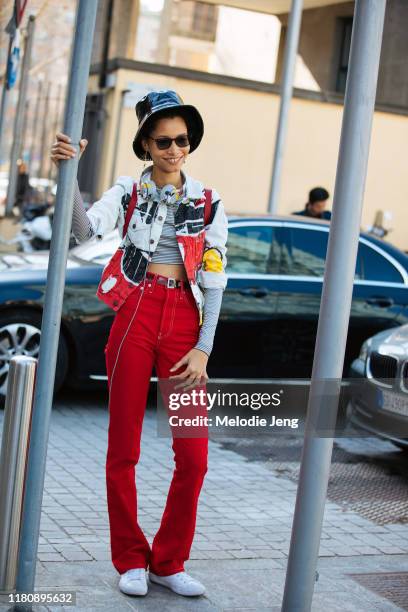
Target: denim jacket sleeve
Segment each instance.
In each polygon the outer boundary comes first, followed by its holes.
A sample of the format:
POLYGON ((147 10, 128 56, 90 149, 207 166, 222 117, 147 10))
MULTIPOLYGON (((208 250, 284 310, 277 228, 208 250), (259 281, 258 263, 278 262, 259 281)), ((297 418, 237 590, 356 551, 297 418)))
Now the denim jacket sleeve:
POLYGON ((133 178, 126 176, 120 176, 112 187, 103 193, 102 197, 91 206, 87 213, 89 219, 96 236, 100 239, 113 230, 121 220, 123 225, 123 208, 122 204, 123 198, 130 197, 133 185, 133 178))
POLYGON ((208 225, 205 226, 205 242, 201 268, 198 272, 198 283, 203 288, 220 288, 225 289, 227 284, 227 275, 225 269, 227 264, 226 251, 227 253, 228 222, 224 207, 219 195, 215 190, 212 190, 212 200, 211 213, 208 225))

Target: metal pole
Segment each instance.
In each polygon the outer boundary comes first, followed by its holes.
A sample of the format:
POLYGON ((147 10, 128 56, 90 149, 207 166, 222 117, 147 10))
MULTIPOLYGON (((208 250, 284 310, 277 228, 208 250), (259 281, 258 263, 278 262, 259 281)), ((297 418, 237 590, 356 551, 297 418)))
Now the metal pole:
POLYGON ((23 126, 22 129, 21 146, 18 157, 23 161, 24 161, 25 144, 26 140, 27 124, 28 120, 29 108, 29 100, 26 100, 25 107, 23 126))
POLYGON ((47 149, 48 140, 47 138, 49 133, 48 130, 49 124, 48 122, 49 106, 51 87, 51 83, 52 82, 48 81, 45 100, 44 105, 44 111, 42 127, 41 149, 40 156, 40 164, 38 174, 38 178, 44 178, 44 174, 45 160, 48 152, 47 149))
POLYGON ((36 139, 37 131, 39 123, 39 116, 40 104, 42 89, 43 81, 39 79, 38 83, 38 87, 37 96, 32 128, 31 133, 32 138, 31 143, 28 163, 29 171, 30 175, 33 175, 33 164, 34 156, 36 145, 36 139))
POLYGON ((280 188, 284 147, 287 132, 289 108, 292 96, 296 59, 301 23, 303 0, 292 0, 292 4, 288 24, 283 63, 283 68, 280 106, 277 131, 276 135, 273 166, 268 211, 271 213, 276 213, 278 208, 278 200, 280 188))
POLYGON ((9 91, 7 87, 7 68, 9 64, 9 60, 12 46, 12 38, 10 35, 9 40, 9 44, 7 56, 6 61, 6 70, 4 75, 4 79, 2 91, 2 95, 0 109, 0 165, 2 162, 3 143, 4 129, 3 131, 4 120, 6 113, 7 109, 8 95, 9 91))
POLYGON ((35 17, 30 14, 27 27, 27 33, 23 58, 22 69, 19 90, 19 95, 14 125, 13 141, 10 159, 9 178, 6 203, 5 215, 10 217, 13 213, 13 209, 15 201, 17 182, 17 161, 21 146, 25 106, 29 76, 29 72, 31 60, 31 55, 33 42, 35 25, 35 17))
POLYGON ((282 608, 284 612, 309 611, 311 607, 320 539, 333 445, 333 437, 317 437, 312 435, 313 424, 317 421, 320 410, 319 402, 323 399, 323 409, 326 402, 320 393, 322 387, 334 380, 334 401, 327 414, 332 424, 336 421, 339 386, 342 376, 351 304, 363 198, 366 176, 378 73, 386 0, 356 0, 350 56, 332 215, 323 286, 304 440, 282 608))
MULTIPOLYGON (((19 558, 17 585, 17 592, 31 592, 34 588, 39 533, 49 431, 61 317, 64 291, 67 256, 71 229, 74 187, 78 166, 79 154, 74 158, 60 162, 57 193, 42 323, 38 370, 34 401, 31 438, 33 442, 30 446, 27 470, 26 492, 24 500, 22 530, 19 558)), ((64 133, 69 135, 78 153, 83 121, 98 0, 79 0, 77 7, 76 23, 64 126, 64 133)))
POLYGON ((120 107, 118 113, 116 133, 114 147, 114 151, 112 167, 111 174, 111 182, 112 184, 116 181, 116 176, 117 160, 119 147, 120 133, 123 113, 124 101, 126 95, 130 90, 126 89, 121 91, 121 96, 120 107))
POLYGON ((37 360, 31 357, 20 355, 11 358, 8 380, 0 460, 0 592, 9 592, 15 589, 22 503, 24 492, 24 481, 29 440, 33 393, 37 360))

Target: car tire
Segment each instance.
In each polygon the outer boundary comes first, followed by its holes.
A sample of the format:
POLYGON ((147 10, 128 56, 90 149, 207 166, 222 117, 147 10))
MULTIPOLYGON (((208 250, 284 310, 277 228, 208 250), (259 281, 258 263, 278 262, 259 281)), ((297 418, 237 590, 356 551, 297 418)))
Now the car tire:
MULTIPOLYGON (((28 310, 22 309, 0 313, 0 406, 4 406, 5 401, 9 362, 10 358, 16 354, 20 354, 32 356, 38 358, 38 354, 41 324, 41 313, 28 310)), ((55 379, 54 392, 58 391, 62 386, 67 375, 69 360, 68 346, 62 332, 60 335, 55 379)))

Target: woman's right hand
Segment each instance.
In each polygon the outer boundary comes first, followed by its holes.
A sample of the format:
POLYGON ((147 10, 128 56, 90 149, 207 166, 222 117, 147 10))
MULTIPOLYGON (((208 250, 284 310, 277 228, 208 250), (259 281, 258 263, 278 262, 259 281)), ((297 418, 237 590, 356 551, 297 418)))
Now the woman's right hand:
MULTIPOLYGON (((74 158, 76 154, 76 150, 74 146, 70 145, 71 141, 70 137, 60 132, 56 134, 56 139, 51 148, 51 159, 54 164, 58 167, 60 159, 61 160, 74 158)), ((81 139, 79 144, 80 148, 79 157, 80 158, 86 147, 89 142, 85 139, 81 139)))

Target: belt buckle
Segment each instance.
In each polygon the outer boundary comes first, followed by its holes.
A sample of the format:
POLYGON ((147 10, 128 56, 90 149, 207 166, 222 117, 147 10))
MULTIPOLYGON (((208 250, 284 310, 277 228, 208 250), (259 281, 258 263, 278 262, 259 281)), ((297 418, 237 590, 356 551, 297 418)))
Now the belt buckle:
POLYGON ((172 278, 168 278, 167 283, 167 288, 176 288, 177 284, 177 283, 176 279, 172 278))

